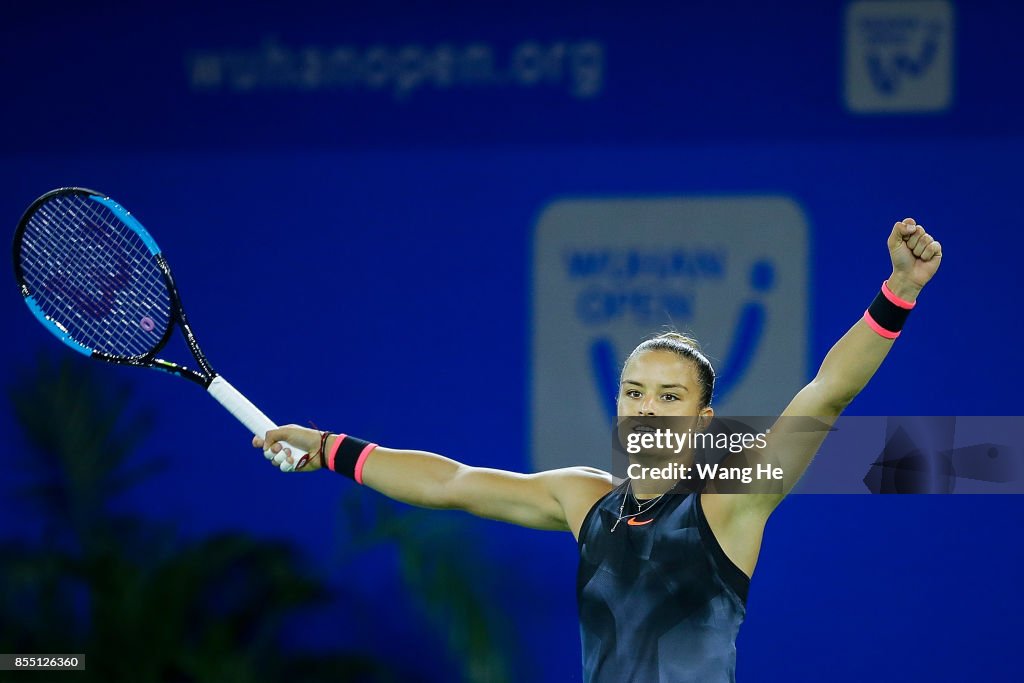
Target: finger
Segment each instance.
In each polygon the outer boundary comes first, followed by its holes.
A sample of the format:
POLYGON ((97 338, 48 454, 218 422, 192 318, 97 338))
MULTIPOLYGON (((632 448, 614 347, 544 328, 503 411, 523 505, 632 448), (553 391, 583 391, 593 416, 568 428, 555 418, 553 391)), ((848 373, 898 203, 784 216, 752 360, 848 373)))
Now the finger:
POLYGON ((294 465, 294 459, 291 453, 291 449, 283 448, 275 459, 275 462, 281 467, 282 471, 290 471, 294 465))
POLYGON ((890 250, 896 249, 900 247, 901 243, 905 243, 907 239, 915 233, 917 228, 912 219, 908 219, 910 223, 904 221, 896 222, 888 240, 888 245, 890 250))
POLYGON ((282 448, 279 443, 273 443, 268 439, 264 445, 264 454, 267 459, 277 463, 277 456, 282 448))
POLYGON ((926 234, 921 226, 916 226, 913 233, 905 239, 908 249, 914 250, 917 246, 922 236, 926 234))
POLYGON ((266 441, 273 443, 280 441, 286 440, 286 429, 280 428, 269 430, 266 434, 266 441))
POLYGON ((904 223, 900 222, 894 223, 893 228, 887 241, 890 250, 897 249, 903 241, 905 237, 904 233, 905 227, 904 223))
POLYGON ((916 247, 914 247, 913 252, 916 257, 920 257, 923 253, 926 248, 934 241, 932 237, 926 233, 920 238, 916 247))
POLYGON ((902 222, 907 225, 912 226, 916 225, 916 223, 915 219, 911 218, 905 218, 902 222))
POLYGON ((929 261, 935 258, 941 258, 941 245, 937 240, 933 240, 924 250, 921 255, 921 259, 924 261, 929 261))
POLYGON ((281 428, 276 428, 267 431, 263 440, 263 448, 269 460, 273 458, 272 452, 274 455, 281 449, 279 442, 286 440, 286 436, 285 429, 281 428))
POLYGON ((252 445, 257 448, 263 448, 264 440, 258 436, 254 436, 252 440, 252 445))

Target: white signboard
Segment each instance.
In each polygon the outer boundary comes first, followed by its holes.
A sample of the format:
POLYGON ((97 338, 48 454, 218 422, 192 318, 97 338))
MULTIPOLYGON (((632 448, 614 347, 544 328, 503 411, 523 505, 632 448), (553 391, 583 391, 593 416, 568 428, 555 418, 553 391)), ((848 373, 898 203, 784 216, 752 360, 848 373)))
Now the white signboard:
POLYGON ((538 470, 575 465, 610 466, 610 435, 619 375, 624 359, 640 341, 670 326, 695 335, 716 368, 718 385, 712 405, 722 415, 777 415, 808 379, 808 229, 801 207, 786 197, 744 197, 564 200, 549 205, 538 220, 534 241, 532 310, 531 439, 533 466, 538 470))
POLYGON ((947 110, 952 103, 953 80, 954 12, 949 0, 862 0, 847 7, 845 27, 846 56, 845 79, 845 96, 847 107, 857 113, 914 112, 934 112, 947 110))

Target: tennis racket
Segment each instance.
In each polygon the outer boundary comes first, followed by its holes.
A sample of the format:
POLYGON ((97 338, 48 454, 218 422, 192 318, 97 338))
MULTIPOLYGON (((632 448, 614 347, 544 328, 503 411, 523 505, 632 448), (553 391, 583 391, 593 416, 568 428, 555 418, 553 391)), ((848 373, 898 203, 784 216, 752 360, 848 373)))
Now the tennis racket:
MULTIPOLYGON (((169 266, 156 242, 134 216, 111 198, 89 189, 71 187, 52 190, 31 203, 19 222, 13 244, 14 271, 24 300, 38 321, 71 349, 93 358, 115 364, 157 369, 200 385, 254 434, 261 437, 278 426, 222 377, 215 372, 199 346, 186 317, 169 266), (170 339, 176 325, 181 330, 198 368, 193 369, 155 357, 170 339)), ((304 466, 309 454, 288 444, 282 444, 291 449, 296 465, 280 460, 280 469, 287 471, 304 466)), ((266 451, 267 459, 274 459, 276 454, 266 451)))

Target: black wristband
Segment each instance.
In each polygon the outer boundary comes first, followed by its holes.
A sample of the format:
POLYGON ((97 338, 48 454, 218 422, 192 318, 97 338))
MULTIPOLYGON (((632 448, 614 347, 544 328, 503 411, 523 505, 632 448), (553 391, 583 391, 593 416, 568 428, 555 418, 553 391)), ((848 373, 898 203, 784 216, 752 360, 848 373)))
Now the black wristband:
POLYGON ((884 337, 891 339, 898 337, 905 323, 914 304, 900 299, 888 289, 887 284, 883 283, 882 288, 878 293, 864 315, 865 320, 872 330, 884 337))
POLYGON ((331 448, 327 460, 328 467, 334 471, 350 478, 362 485, 362 466, 370 452, 377 447, 377 444, 343 434, 339 434, 331 448))

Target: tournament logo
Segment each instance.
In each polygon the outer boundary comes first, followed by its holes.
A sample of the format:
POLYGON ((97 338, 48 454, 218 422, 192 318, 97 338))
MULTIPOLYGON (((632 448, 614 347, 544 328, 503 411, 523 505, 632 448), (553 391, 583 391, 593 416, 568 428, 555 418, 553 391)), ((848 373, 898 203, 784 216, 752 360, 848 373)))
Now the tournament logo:
POLYGON ((724 415, 778 414, 808 379, 808 264, 807 225, 801 208, 788 197, 744 197, 564 200, 549 205, 539 218, 534 238, 530 407, 532 458, 536 470, 585 464, 610 469, 609 430, 614 423, 619 375, 624 359, 639 342, 669 326, 698 337, 718 376, 713 406, 724 415))
POLYGON ((863 0, 847 6, 845 26, 846 61, 845 70, 845 97, 847 108, 856 113, 909 112, 934 112, 949 109, 952 100, 954 19, 951 3, 946 0, 863 0))

